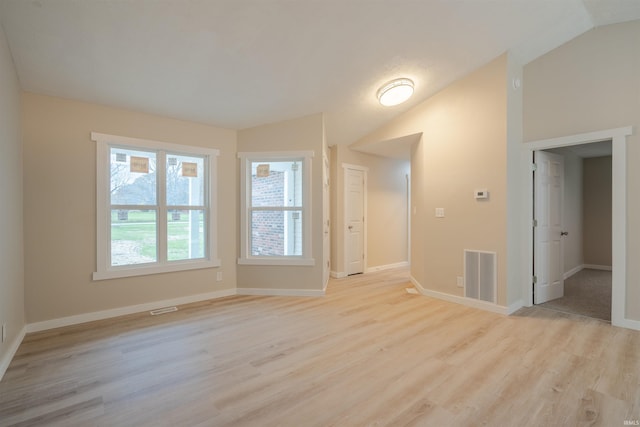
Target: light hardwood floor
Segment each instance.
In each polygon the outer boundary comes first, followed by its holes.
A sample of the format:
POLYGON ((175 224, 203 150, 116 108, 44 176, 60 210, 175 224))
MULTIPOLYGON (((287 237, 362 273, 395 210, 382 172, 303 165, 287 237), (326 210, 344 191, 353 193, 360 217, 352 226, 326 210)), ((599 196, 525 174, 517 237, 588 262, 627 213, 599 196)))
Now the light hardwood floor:
POLYGON ((395 270, 331 281, 325 298, 237 296, 179 307, 180 311, 159 316, 133 315, 27 335, 0 385, 0 426, 368 426, 373 425, 468 426, 571 426, 578 425, 623 426, 625 420, 640 421, 640 333, 611 326, 604 322, 533 307, 507 317, 404 292, 409 285, 406 272, 395 270))

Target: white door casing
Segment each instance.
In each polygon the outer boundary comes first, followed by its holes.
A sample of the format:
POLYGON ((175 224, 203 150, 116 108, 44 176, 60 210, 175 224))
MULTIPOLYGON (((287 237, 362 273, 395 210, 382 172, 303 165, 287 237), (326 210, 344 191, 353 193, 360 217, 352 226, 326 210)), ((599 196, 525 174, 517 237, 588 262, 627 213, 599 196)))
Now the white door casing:
MULTIPOLYGON (((633 127, 628 126, 542 140, 530 141, 522 145, 521 161, 522 173, 522 187, 523 197, 520 201, 523 205, 527 214, 522 224, 526 258, 532 260, 533 256, 534 239, 530 229, 533 213, 533 198, 531 194, 533 190, 532 174, 526 172, 531 162, 533 152, 538 150, 592 143, 608 140, 612 140, 612 294, 612 325, 640 330, 640 322, 626 317, 625 308, 626 302, 627 226, 627 215, 626 211, 627 201, 627 137, 633 134, 633 127)), ((532 263, 528 263, 528 268, 522 270, 522 301, 524 306, 531 306, 533 302, 530 279, 533 274, 532 263)))
POLYGON ((365 236, 366 232, 364 224, 365 220, 365 191, 366 170, 359 168, 345 167, 344 171, 345 183, 345 236, 346 274, 349 275, 363 273, 365 269, 365 236))
POLYGON ((535 280, 534 287, 534 303, 538 304, 562 297, 564 293, 564 284, 563 275, 564 271, 562 234, 564 177, 564 156, 543 151, 535 151, 535 200, 534 204, 536 225, 534 229, 535 240, 534 273, 535 280))

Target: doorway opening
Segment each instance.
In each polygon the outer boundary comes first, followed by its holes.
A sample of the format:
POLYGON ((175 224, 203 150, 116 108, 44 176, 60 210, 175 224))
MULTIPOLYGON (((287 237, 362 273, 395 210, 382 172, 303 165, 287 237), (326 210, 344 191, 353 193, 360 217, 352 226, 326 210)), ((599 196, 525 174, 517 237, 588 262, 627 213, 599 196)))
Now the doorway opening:
MULTIPOLYGON (((626 271, 627 253, 626 249, 627 219, 626 209, 627 177, 626 166, 627 136, 632 135, 632 127, 623 127, 556 138, 529 142, 523 145, 523 171, 525 166, 531 163, 533 152, 548 149, 594 143, 604 141, 611 141, 612 147, 612 165, 611 169, 612 181, 611 187, 612 211, 612 254, 611 323, 615 326, 634 328, 635 322, 626 318, 625 314, 626 296, 626 271)), ((532 230, 533 220, 533 174, 523 172, 525 176, 523 183, 525 197, 523 201, 527 214, 524 218, 523 226, 526 231, 527 250, 526 255, 528 260, 527 277, 523 284, 523 305, 530 306, 534 304, 531 282, 535 281, 534 268, 534 238, 532 230)))
MULTIPOLYGON (((558 271, 550 271, 548 277, 555 278, 559 293, 551 295, 534 285, 534 302, 543 307, 563 312, 582 315, 611 322, 612 270, 612 140, 598 142, 541 150, 534 153, 537 165, 544 164, 545 159, 553 158, 553 163, 560 164, 558 180, 562 180, 561 197, 551 197, 551 205, 559 202, 561 206, 550 206, 550 212, 560 212, 560 223, 552 233, 558 234, 550 241, 558 241, 558 253, 551 253, 550 270, 555 267, 558 271), (538 290, 544 295, 535 294, 538 290)), ((534 216, 539 220, 539 200, 543 195, 535 193, 544 177, 535 174, 543 174, 547 171, 544 166, 534 171, 534 216)), ((540 271, 545 261, 535 258, 546 251, 536 247, 534 251, 534 275, 539 278, 537 285, 542 285, 541 280, 548 276, 540 271), (535 262, 543 263, 536 269, 535 262)), ((534 246, 542 244, 538 234, 545 229, 540 222, 534 233, 534 246)))

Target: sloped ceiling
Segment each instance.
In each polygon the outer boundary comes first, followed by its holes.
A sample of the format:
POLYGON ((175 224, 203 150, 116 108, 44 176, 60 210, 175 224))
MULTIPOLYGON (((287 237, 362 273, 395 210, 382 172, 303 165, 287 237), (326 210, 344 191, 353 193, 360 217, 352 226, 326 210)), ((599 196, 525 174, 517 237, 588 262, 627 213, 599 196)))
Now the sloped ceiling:
POLYGON ((598 25, 640 18, 640 0, 201 0, 0 0, 0 22, 5 32, 23 90, 147 112, 229 128, 240 129, 324 111, 328 144, 349 144, 468 73, 508 50, 513 50, 526 62, 598 25), (401 75, 415 80, 416 92, 410 102, 396 107, 381 107, 374 96, 379 85, 401 75))

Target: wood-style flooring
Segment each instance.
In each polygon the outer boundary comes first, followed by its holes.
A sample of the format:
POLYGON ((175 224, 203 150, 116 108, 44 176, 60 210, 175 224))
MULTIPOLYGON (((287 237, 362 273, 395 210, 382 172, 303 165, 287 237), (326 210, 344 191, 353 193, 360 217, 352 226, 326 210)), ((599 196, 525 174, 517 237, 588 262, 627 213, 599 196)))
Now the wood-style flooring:
POLYGON ((394 270, 331 281, 325 298, 295 297, 234 296, 180 307, 179 311, 159 316, 139 314, 27 335, 0 384, 0 426, 14 426, 433 426, 619 426, 640 421, 640 332, 617 328, 600 321, 533 307, 508 317, 405 292, 410 285, 405 271, 394 270))

